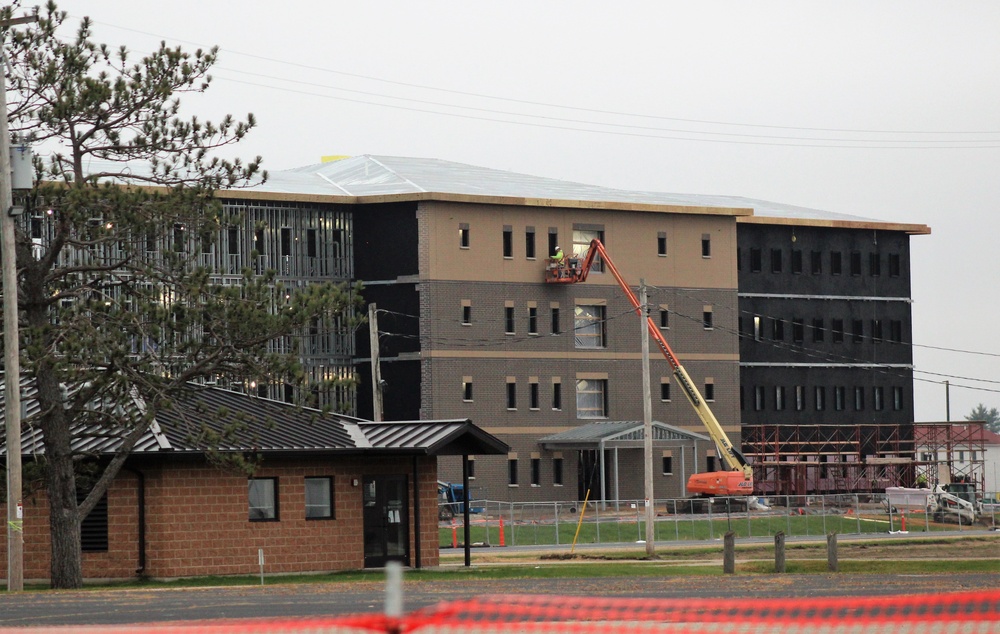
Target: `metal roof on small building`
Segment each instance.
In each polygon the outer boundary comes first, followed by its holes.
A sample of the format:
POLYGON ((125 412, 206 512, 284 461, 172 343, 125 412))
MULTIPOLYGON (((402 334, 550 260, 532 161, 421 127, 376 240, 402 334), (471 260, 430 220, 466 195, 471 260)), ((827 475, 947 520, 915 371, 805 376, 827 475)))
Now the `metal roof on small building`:
MULTIPOLYGON (((640 421, 605 421, 588 424, 538 439, 539 443, 545 448, 594 448, 601 444, 612 446, 616 444, 633 444, 638 441, 644 441, 644 423, 640 421)), ((711 437, 657 421, 652 421, 653 441, 702 441, 711 442, 711 437)))
MULTIPOLYGON (((504 454, 509 450, 506 444, 476 426, 469 420, 374 422, 297 406, 214 387, 195 387, 189 394, 175 400, 170 408, 158 411, 150 428, 139 440, 132 453, 142 455, 196 455, 211 450, 226 452, 355 454, 359 453, 425 455, 504 454)), ((122 445, 124 430, 110 426, 76 425, 72 431, 72 448, 75 453, 97 455, 114 453, 122 445)), ((23 423, 22 453, 28 455, 45 453, 41 431, 31 420, 39 411, 32 382, 22 378, 23 423)), ((4 426, 3 393, 0 389, 0 431, 4 426)), ((136 401, 124 406, 138 412, 143 403, 136 401)), ((5 441, 0 447, 0 455, 6 455, 5 441)))

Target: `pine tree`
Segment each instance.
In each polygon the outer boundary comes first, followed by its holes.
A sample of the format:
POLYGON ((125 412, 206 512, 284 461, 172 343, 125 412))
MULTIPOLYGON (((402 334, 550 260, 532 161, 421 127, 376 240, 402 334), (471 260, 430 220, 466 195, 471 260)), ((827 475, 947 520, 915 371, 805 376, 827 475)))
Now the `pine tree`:
MULTIPOLYGON (((234 219, 226 218, 215 192, 262 181, 261 157, 249 162, 218 159, 218 149, 238 143, 256 125, 251 114, 243 122, 227 116, 217 124, 181 116, 179 95, 207 90, 218 49, 190 53, 164 45, 138 60, 123 47, 115 50, 91 40, 91 22, 84 18, 74 39, 56 35, 67 16, 50 1, 35 25, 3 34, 11 69, 7 73, 12 137, 40 149, 36 164, 37 184, 23 202, 27 211, 16 233, 23 372, 33 380, 41 413, 30 423, 42 431, 44 444, 43 469, 50 514, 52 587, 70 588, 82 586, 80 524, 108 488, 155 415, 203 381, 219 377, 246 384, 276 378, 296 385, 304 376, 294 357, 269 352, 268 343, 353 310, 352 294, 339 285, 319 284, 291 293, 279 287, 272 274, 245 273, 243 286, 220 286, 198 263, 198 257, 234 219), (122 440, 114 457, 80 456, 73 446, 73 433, 83 424, 122 440), (77 502, 81 463, 90 466, 85 498, 77 502)), ((191 435, 206 437, 193 420, 191 435)), ((5 7, 0 16, 9 18, 13 8, 5 7)))

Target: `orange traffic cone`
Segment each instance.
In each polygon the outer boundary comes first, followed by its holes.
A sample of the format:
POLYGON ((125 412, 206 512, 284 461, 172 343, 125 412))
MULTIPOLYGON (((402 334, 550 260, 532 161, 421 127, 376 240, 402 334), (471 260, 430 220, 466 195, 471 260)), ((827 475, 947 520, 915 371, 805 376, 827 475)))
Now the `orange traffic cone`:
POLYGON ((502 514, 499 519, 499 546, 504 548, 505 544, 504 525, 502 514))

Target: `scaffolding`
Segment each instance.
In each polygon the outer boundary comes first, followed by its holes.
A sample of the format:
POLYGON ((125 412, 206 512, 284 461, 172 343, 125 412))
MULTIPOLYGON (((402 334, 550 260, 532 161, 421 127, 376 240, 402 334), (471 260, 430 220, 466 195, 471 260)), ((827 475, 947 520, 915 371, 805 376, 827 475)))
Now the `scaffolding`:
POLYGON ((936 484, 961 481, 973 483, 980 492, 985 491, 985 477, 986 425, 985 421, 965 421, 960 424, 944 422, 914 424, 914 434, 916 450, 915 463, 916 478, 932 487, 936 484))
POLYGON ((766 424, 742 427, 743 449, 754 470, 755 489, 761 494, 792 495, 883 492, 887 486, 913 486, 915 482, 913 426, 893 424, 817 425, 788 425, 766 424))

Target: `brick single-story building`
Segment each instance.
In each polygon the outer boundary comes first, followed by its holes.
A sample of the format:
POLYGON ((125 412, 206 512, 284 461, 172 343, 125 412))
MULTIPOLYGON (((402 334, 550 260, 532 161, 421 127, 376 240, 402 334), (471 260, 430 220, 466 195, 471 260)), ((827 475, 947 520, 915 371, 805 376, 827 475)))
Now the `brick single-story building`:
MULTIPOLYGON (((90 579, 164 578, 203 575, 258 574, 261 552, 266 574, 330 571, 379 567, 392 559, 417 568, 438 564, 437 456, 505 454, 508 446, 464 419, 379 423, 311 410, 215 388, 205 388, 160 414, 100 503, 83 523, 83 572, 90 579), (196 433, 208 419, 211 428, 236 427, 212 460, 196 433), (219 465, 218 457, 233 453, 258 456, 260 462, 250 477, 236 468, 219 465)), ((44 487, 24 493, 24 575, 27 580, 47 580, 50 567, 48 507, 44 487)), ((106 460, 121 440, 105 430, 76 431, 77 450, 106 460)), ((30 424, 31 393, 28 387, 23 398, 28 410, 22 445, 25 464, 41 451, 41 437, 30 424)), ((6 562, 6 539, 0 546, 0 554, 6 562)))

